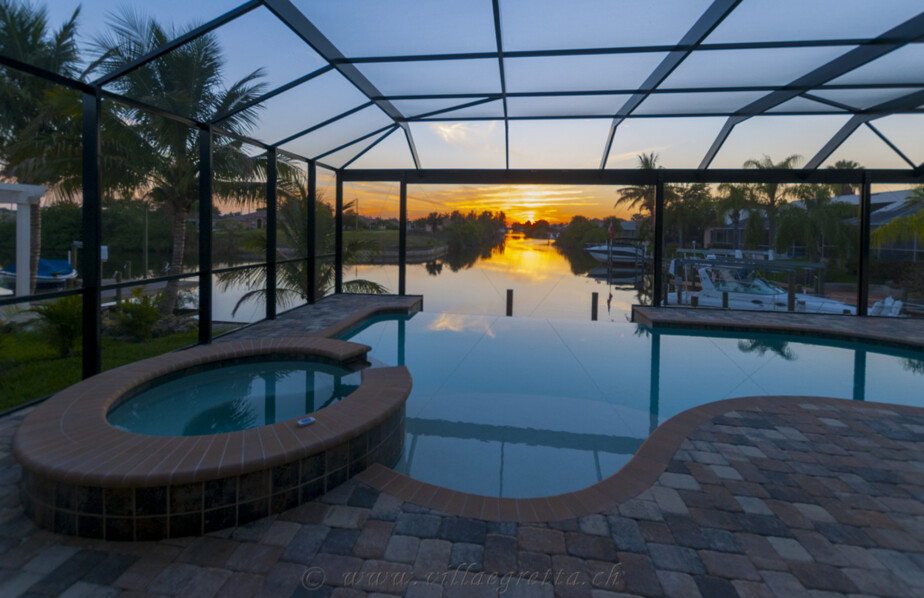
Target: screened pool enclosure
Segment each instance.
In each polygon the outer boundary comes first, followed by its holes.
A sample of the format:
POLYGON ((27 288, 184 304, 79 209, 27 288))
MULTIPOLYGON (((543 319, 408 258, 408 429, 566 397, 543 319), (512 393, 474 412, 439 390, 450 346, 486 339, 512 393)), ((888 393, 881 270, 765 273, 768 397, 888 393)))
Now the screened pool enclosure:
MULTIPOLYGON (((627 1, 455 0, 451 2, 255 0, 249 2, 137 3, 149 16, 111 9, 109 2, 84 2, 68 66, 6 40, 0 51, 3 85, 21 94, 5 93, 3 163, 7 182, 48 187, 43 205, 68 197, 68 212, 32 216, 42 222, 70 218, 67 236, 47 240, 35 225, 30 230, 79 272, 76 282, 43 288, 35 275, 40 263, 22 256, 35 242, 21 239, 18 265, 32 267, 32 284, 0 297, 0 309, 71 297, 81 305, 81 374, 87 378, 105 367, 104 315, 107 305, 154 287, 174 296, 170 311, 198 317, 186 340, 208 344, 214 336, 214 288, 224 278, 243 282, 260 292, 265 318, 332 293, 355 291, 344 280, 344 232, 350 202, 344 186, 371 182, 392 184, 398 228, 398 285, 390 292, 413 292, 407 288, 408 185, 574 185, 647 188, 650 263, 648 301, 660 306, 678 292, 666 272, 685 242, 671 248, 665 236, 680 208, 670 200, 678 186, 695 184, 802 185, 841 186, 854 206, 843 255, 842 300, 865 317, 870 307, 870 288, 917 267, 919 239, 908 237, 899 258, 882 255, 871 240, 877 193, 924 184, 924 13, 919 2, 708 0, 627 1), (149 263, 148 230, 163 230, 162 263, 149 263), (638 154, 657 153, 664 168, 636 168, 638 154), (204 55, 220 62, 208 75, 195 68, 204 55), (117 254, 117 237, 134 244, 131 259, 117 254), (761 156, 804 158, 788 161, 742 165, 761 156), (129 220, 143 226, 144 238, 124 227, 129 220), (229 261, 224 253, 247 245, 246 251, 229 261)), ((70 19, 78 0, 56 0, 48 13, 49 28, 70 19)), ((833 239, 822 239, 820 259, 831 259, 833 239)), ((913 218, 921 209, 913 200, 903 215, 913 218)), ((774 243, 771 215, 767 247, 774 243)))

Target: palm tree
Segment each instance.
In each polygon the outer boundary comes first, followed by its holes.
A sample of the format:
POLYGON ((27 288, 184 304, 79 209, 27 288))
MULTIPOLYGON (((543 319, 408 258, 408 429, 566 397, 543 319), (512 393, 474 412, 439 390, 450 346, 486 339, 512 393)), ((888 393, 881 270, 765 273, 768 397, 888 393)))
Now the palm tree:
MULTIPOLYGON (((54 86, 43 79, 11 69, 3 69, 0 73, 0 175, 12 178, 21 183, 43 185, 62 193, 73 192, 73 186, 65 188, 62 184, 67 178, 56 169, 45 152, 23 154, 21 147, 39 136, 57 138, 57 142, 44 147, 48 150, 65 144, 60 131, 79 126, 79 104, 74 103, 75 112, 60 112, 60 107, 48 102, 54 86)), ((76 41, 76 25, 80 8, 57 30, 50 30, 46 8, 10 0, 0 0, 0 54, 60 75, 71 77, 76 75, 79 60, 76 41)), ((30 269, 31 273, 30 292, 34 293, 41 250, 41 213, 40 204, 30 205, 30 269)), ((72 100, 76 100, 76 94, 70 94, 72 100)))
MULTIPOLYGON (((114 81, 112 85, 124 95, 184 116, 207 122, 215 115, 241 108, 263 92, 262 71, 258 69, 226 88, 223 84, 223 59, 219 42, 214 35, 207 33, 114 81)), ((186 241, 186 221, 198 197, 199 181, 198 131, 182 123, 123 105, 119 110, 122 120, 140 133, 146 144, 145 152, 136 159, 145 165, 148 195, 166 208, 172 219, 172 253, 167 274, 181 274, 186 241)), ((111 31, 95 39, 99 69, 110 72, 156 49, 185 32, 171 26, 164 27, 152 18, 127 9, 112 16, 111 31)), ((261 185, 253 182, 260 177, 260 162, 244 154, 242 143, 223 137, 214 137, 212 164, 217 195, 251 200, 261 185)), ((222 128, 243 135, 256 124, 257 109, 250 107, 223 121, 222 128)), ((161 306, 162 313, 172 312, 177 302, 179 280, 168 283, 161 306)))
MULTIPOLYGON (((776 216, 779 206, 790 193, 789 187, 778 183, 769 182, 756 184, 757 200, 765 212, 768 221, 769 245, 773 248, 775 240, 775 230, 776 216)), ((749 159, 744 164, 744 168, 755 168, 764 170, 779 169, 791 169, 800 163, 802 159, 800 155, 793 154, 776 163, 766 154, 760 159, 749 159)))
MULTIPOLYGON (((335 232, 333 211, 319 193, 315 207, 316 231, 323 231, 318 235, 310 235, 305 226, 308 214, 308 188, 300 182, 292 187, 282 203, 277 216, 278 236, 277 257, 280 261, 301 258, 295 262, 289 262, 277 265, 277 297, 284 306, 292 305, 309 297, 309 290, 306 263, 310 243, 315 242, 315 255, 328 255, 335 252, 335 232)), ((232 316, 245 303, 263 298, 266 294, 266 271, 261 267, 229 272, 220 276, 219 281, 224 289, 237 285, 244 285, 251 289, 241 297, 232 312, 232 316)), ((315 280, 313 285, 316 299, 324 296, 334 287, 335 267, 334 263, 322 262, 315 269, 315 280)), ((343 261, 345 267, 353 264, 360 253, 379 249, 374 242, 354 240, 344 244, 343 261)), ((361 279, 342 282, 344 292, 380 294, 387 293, 388 289, 378 283, 361 279)), ((353 202, 346 202, 344 209, 355 207, 353 202)))
POLYGON ((716 215, 723 220, 727 216, 731 218, 734 234, 734 249, 741 249, 741 241, 740 220, 741 212, 752 208, 755 204, 752 190, 748 185, 724 183, 718 186, 721 195, 715 200, 716 215))
POLYGON ((825 244, 844 250, 850 246, 856 235, 851 234, 849 227, 845 222, 843 211, 840 206, 832 201, 829 186, 804 184, 794 188, 793 195, 801 200, 802 205, 789 204, 780 209, 780 229, 776 241, 776 248, 782 250, 796 242, 804 244, 810 261, 817 262, 824 253, 825 244))
MULTIPOLYGON (((839 170, 858 170, 864 168, 858 162, 851 160, 837 160, 834 165, 829 165, 826 169, 839 170)), ((856 190, 854 185, 850 183, 843 183, 839 185, 832 185, 832 191, 837 195, 849 195, 856 194, 856 190)))
MULTIPOLYGON (((614 206, 615 207, 625 204, 630 208, 637 212, 646 211, 649 215, 653 213, 655 194, 655 187, 651 185, 644 185, 640 186, 631 186, 618 190, 619 197, 614 206)), ((658 155, 654 153, 643 154, 637 156, 639 161, 638 168, 644 170, 655 170, 661 168, 658 164, 658 155)), ((668 188, 666 185, 665 190, 666 197, 668 188)))

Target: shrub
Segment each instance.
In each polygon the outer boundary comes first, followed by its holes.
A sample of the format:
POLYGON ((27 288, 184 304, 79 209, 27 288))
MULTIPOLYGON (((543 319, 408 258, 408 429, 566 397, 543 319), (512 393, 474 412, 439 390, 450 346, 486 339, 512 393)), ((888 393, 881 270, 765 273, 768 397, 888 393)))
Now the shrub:
POLYGON ((121 304, 116 312, 115 317, 119 332, 137 341, 149 340, 152 336, 154 328, 161 317, 157 307, 158 299, 156 295, 142 295, 142 289, 137 288, 132 291, 132 299, 121 304))
POLYGON ((32 312, 38 314, 42 322, 43 330, 51 347, 58 352, 61 358, 72 356, 76 344, 82 333, 82 300, 80 296, 74 295, 40 304, 31 308, 32 312))

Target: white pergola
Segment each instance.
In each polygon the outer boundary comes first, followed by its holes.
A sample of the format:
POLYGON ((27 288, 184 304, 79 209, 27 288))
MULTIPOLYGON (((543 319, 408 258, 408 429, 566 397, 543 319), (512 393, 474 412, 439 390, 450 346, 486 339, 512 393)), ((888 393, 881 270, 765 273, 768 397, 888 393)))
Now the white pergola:
POLYGON ((31 237, 31 216, 29 206, 38 205, 47 190, 45 186, 8 183, 0 183, 0 204, 16 204, 16 272, 15 295, 20 296, 30 295, 31 266, 30 259, 31 237))

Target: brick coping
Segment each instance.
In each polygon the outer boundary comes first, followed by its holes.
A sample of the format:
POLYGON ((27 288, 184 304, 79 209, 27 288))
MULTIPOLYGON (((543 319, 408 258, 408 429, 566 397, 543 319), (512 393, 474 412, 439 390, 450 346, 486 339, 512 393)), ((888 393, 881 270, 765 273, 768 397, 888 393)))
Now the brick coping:
POLYGON ((859 317, 827 314, 802 314, 716 309, 712 308, 657 307, 632 305, 631 320, 650 328, 663 328, 734 331, 762 333, 775 333, 867 343, 909 350, 924 350, 924 321, 907 318, 859 317))
POLYGON ((294 419, 243 431, 199 436, 148 436, 120 430, 107 422, 106 414, 113 405, 134 388, 168 374, 207 363, 258 356, 308 355, 341 364, 363 358, 371 348, 360 344, 314 336, 302 338, 235 340, 197 347, 140 361, 98 375, 71 386, 45 401, 26 417, 13 439, 12 452, 25 469, 49 479, 69 484, 107 488, 127 488, 185 484, 261 471, 327 450, 375 427, 404 405, 411 389, 411 376, 405 367, 363 369, 360 387, 342 400, 315 413, 316 423, 299 429, 294 419))
POLYGON ((822 409, 827 407, 864 409, 921 414, 924 408, 824 397, 800 396, 752 396, 715 401, 694 407, 672 417, 656 428, 626 465, 610 477, 579 491, 538 498, 499 498, 456 491, 419 481, 381 465, 372 465, 355 479, 400 500, 447 514, 491 521, 506 521, 524 523, 544 523, 564 520, 604 512, 636 497, 650 488, 667 469, 673 456, 687 437, 699 426, 715 417, 741 410, 757 410, 769 413, 798 413, 805 408, 822 409))

